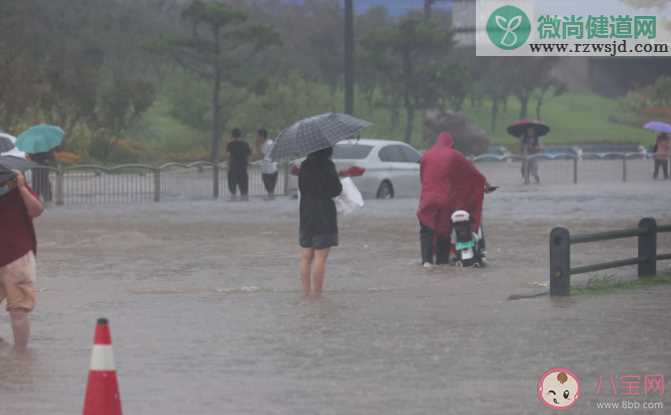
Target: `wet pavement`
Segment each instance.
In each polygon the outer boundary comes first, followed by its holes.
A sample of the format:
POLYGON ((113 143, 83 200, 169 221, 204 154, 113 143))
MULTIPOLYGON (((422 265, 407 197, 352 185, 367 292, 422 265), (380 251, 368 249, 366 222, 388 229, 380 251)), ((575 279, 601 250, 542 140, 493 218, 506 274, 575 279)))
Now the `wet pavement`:
MULTIPOLYGON (((548 297, 511 301, 507 297, 546 291, 548 233, 558 223, 577 231, 633 227, 642 216, 654 216, 662 223, 671 223, 669 182, 606 185, 510 186, 488 197, 485 218, 491 267, 479 270, 442 267, 426 270, 418 266, 416 200, 369 201, 363 210, 341 220, 341 246, 331 254, 323 299, 303 299, 298 289, 296 236, 297 200, 279 199, 272 202, 178 202, 92 209, 51 208, 38 223, 38 307, 32 316, 34 334, 29 356, 16 357, 6 341, 0 344, 0 415, 69 414, 81 412, 95 320, 102 315, 110 319, 124 412, 130 414, 525 414, 552 413, 536 401, 536 381, 550 367, 568 367, 583 380, 583 395, 570 413, 596 414, 595 401, 623 400, 611 396, 607 383, 610 375, 657 373, 671 377, 670 286, 663 286, 604 296, 580 296, 557 300, 548 297), (598 378, 606 379, 605 391, 596 394, 598 378)), ((577 247, 572 257, 575 265, 632 256, 637 242, 633 239, 577 247)), ((11 339, 7 315, 0 313, 0 338, 11 339)), ((636 276, 632 267, 598 275, 636 276)), ((660 251, 671 251, 671 240, 665 236, 659 240, 660 251)), ((589 277, 576 277, 575 284, 583 284, 589 277)), ((660 400, 657 395, 631 399, 660 400)), ((671 408, 671 397, 661 400, 671 408)), ((636 413, 668 413, 663 410, 636 413)))

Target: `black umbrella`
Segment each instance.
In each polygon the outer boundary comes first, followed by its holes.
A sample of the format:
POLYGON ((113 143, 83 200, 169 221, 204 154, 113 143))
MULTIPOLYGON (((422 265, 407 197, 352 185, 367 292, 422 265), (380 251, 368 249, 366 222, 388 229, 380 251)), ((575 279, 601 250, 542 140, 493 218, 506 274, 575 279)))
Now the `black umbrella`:
POLYGON ((0 133, 0 153, 10 152, 9 151, 15 148, 15 146, 14 142, 10 137, 9 135, 2 133, 0 133))
POLYGON ((38 167, 38 164, 22 158, 13 156, 0 156, 0 166, 7 170, 14 170, 25 171, 32 168, 38 167))
POLYGON ((361 130, 372 124, 368 122, 342 113, 326 113, 301 120, 281 132, 276 139, 270 155, 272 160, 298 158, 325 148, 331 147, 340 141, 356 138, 361 130))
POLYGON ((1 165, 0 166, 0 184, 3 184, 14 179, 16 175, 12 170, 6 168, 1 165))
POLYGON ((540 121, 524 119, 517 121, 507 128, 507 131, 512 135, 516 137, 520 138, 524 137, 528 128, 533 128, 535 132, 535 136, 538 137, 544 136, 550 132, 550 127, 540 121))

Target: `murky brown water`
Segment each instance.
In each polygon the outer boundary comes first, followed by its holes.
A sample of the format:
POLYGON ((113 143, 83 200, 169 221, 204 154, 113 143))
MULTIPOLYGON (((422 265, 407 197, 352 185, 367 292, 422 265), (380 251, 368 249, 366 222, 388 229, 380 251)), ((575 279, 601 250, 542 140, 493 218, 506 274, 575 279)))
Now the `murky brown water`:
MULTIPOLYGON (((370 202, 363 212, 341 221, 341 243, 329 260, 326 295, 321 300, 304 300, 298 292, 295 201, 280 200, 270 203, 231 204, 224 202, 179 203, 86 210, 51 209, 39 223, 39 306, 32 316, 34 335, 30 356, 17 359, 6 343, 0 346, 0 415, 71 414, 81 412, 95 319, 102 316, 110 318, 124 411, 128 414, 535 414, 543 411, 534 394, 538 377, 551 366, 569 367, 582 378, 585 395, 572 413, 592 414, 597 380, 625 370, 671 375, 670 287, 659 287, 623 294, 555 300, 546 297, 508 302, 508 295, 545 291, 548 232, 558 222, 575 229, 592 230, 634 226, 637 218, 650 214, 671 221, 667 214, 671 195, 654 186, 629 186, 606 188, 574 187, 505 189, 488 199, 487 231, 491 268, 467 271, 445 266, 427 271, 418 266, 417 227, 413 214, 416 200, 370 202)), ((587 263, 633 255, 634 239, 576 248, 574 263, 587 263)), ((0 314, 0 337, 11 338, 5 313, 0 314)), ((670 239, 661 238, 661 250, 671 251, 670 239)), ((623 278, 635 275, 631 267, 618 272, 623 278)))

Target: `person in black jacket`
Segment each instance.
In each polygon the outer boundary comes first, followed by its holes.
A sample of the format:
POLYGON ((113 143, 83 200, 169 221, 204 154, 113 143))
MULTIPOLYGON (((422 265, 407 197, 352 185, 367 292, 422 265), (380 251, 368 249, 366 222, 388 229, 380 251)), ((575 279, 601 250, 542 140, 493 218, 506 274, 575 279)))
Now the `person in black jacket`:
POLYGON ((251 149, 248 143, 241 139, 242 133, 240 129, 236 128, 232 130, 232 140, 227 146, 227 152, 230 153, 228 175, 228 179, 229 191, 231 195, 231 200, 236 200, 236 191, 239 186, 242 201, 248 201, 248 186, 249 180, 247 171, 249 158, 251 154, 251 149))
POLYGON ((300 265, 300 272, 303 289, 306 296, 312 292, 315 296, 321 295, 324 281, 326 262, 329 254, 330 248, 338 245, 338 237, 337 214, 333 198, 339 195, 342 191, 342 185, 334 164, 331 159, 333 148, 327 148, 310 154, 301 165, 298 180, 300 195, 300 216, 299 241, 302 251, 300 265))

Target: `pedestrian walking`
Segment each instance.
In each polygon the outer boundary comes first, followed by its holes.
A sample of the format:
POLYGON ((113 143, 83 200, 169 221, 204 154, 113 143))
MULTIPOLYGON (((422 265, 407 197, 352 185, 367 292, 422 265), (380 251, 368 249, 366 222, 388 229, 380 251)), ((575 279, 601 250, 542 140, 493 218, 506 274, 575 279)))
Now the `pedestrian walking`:
POLYGON ((300 273, 303 290, 306 296, 312 294, 318 297, 322 293, 326 269, 326 262, 331 248, 338 245, 338 236, 337 213, 333 198, 339 195, 342 191, 342 185, 334 163, 331 159, 333 152, 333 148, 329 147, 310 154, 301 165, 299 174, 300 208, 299 242, 302 249, 300 265, 300 273))
POLYGON ((262 165, 261 167, 262 171, 262 180, 267 193, 266 200, 273 200, 275 196, 275 189, 278 177, 278 168, 277 163, 272 160, 270 156, 272 148, 274 144, 274 140, 268 137, 268 132, 264 129, 259 129, 257 132, 257 140, 261 143, 262 165))
POLYGON ((248 200, 248 191, 249 185, 248 168, 249 158, 251 154, 251 149, 248 143, 242 140, 242 132, 238 127, 231 131, 232 139, 227 146, 227 151, 229 154, 228 179, 229 193, 230 191, 232 201, 237 200, 237 191, 240 191, 241 200, 245 201, 248 200))
POLYGON ((2 232, 0 239, 0 304, 6 299, 6 309, 9 313, 16 351, 22 351, 26 349, 30 336, 30 322, 28 316, 35 306, 36 298, 35 288, 36 272, 35 258, 36 252, 36 236, 32 220, 42 214, 44 208, 42 203, 26 182, 24 175, 19 170, 10 170, 0 164, 0 228, 2 232))
POLYGON ((659 173, 660 167, 661 169, 665 180, 669 178, 669 164, 670 146, 670 142, 669 135, 665 133, 661 133, 657 136, 656 143, 654 149, 654 170, 653 177, 655 180, 658 179, 659 173))

